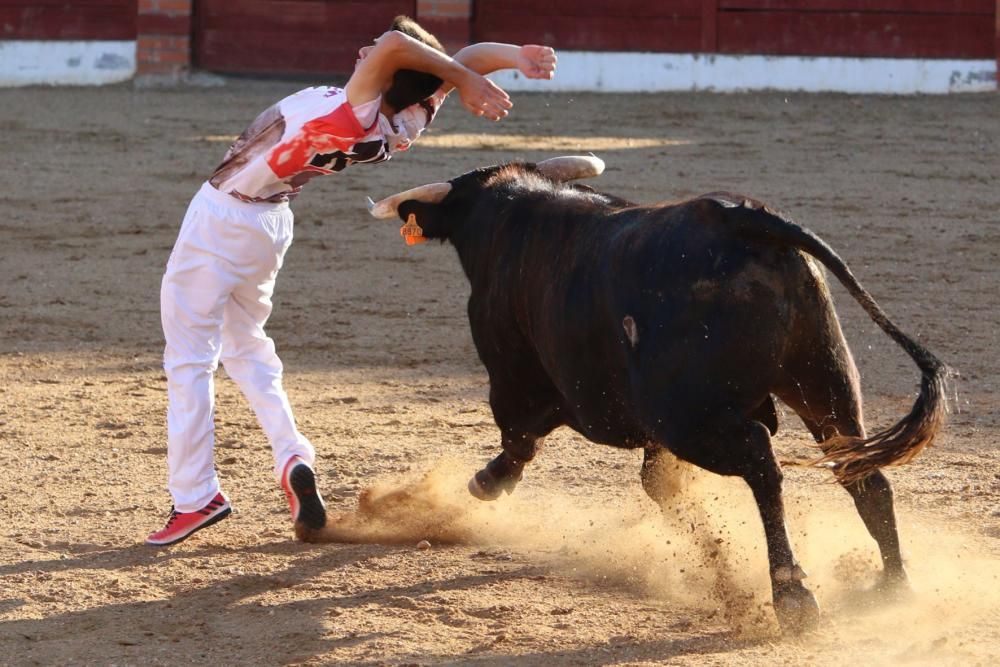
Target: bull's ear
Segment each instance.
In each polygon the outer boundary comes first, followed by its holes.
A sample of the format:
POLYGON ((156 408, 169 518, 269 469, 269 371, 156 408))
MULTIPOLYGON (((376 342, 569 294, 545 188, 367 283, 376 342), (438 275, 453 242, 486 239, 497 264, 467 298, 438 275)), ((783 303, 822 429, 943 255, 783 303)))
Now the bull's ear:
POLYGON ((451 183, 432 183, 396 194, 376 202, 368 198, 368 207, 370 214, 379 219, 389 219, 397 217, 397 210, 402 201, 413 200, 430 203, 437 203, 445 198, 452 188, 451 183))
POLYGON ((420 235, 427 239, 444 239, 449 237, 448 225, 441 206, 435 203, 428 203, 415 200, 407 200, 400 203, 397 209, 398 216, 402 220, 411 221, 420 228, 420 235))
POLYGON ((538 171, 553 180, 561 182, 578 179, 595 177, 603 173, 605 165, 602 160, 593 155, 586 156, 566 156, 548 159, 536 164, 538 171))

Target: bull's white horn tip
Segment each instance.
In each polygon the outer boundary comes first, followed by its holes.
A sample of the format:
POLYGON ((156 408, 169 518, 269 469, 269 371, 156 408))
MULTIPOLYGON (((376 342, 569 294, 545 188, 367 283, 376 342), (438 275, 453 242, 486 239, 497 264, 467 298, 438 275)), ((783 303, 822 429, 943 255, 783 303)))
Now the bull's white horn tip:
POLYGON ((366 206, 369 212, 372 212, 375 206, 375 203, 369 195, 367 198, 366 196, 366 206))

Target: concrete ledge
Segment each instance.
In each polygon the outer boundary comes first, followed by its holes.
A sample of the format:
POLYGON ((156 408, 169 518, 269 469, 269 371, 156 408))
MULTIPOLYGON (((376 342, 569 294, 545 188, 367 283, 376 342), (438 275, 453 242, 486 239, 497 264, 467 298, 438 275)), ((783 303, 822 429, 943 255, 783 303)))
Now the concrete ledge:
POLYGON ((148 89, 185 87, 205 88, 227 86, 227 79, 223 76, 208 72, 181 70, 172 73, 139 74, 134 77, 133 86, 137 89, 148 89))
POLYGON ((954 60, 708 55, 700 54, 614 53, 559 51, 556 78, 550 81, 527 80, 517 72, 503 71, 490 76, 500 85, 510 91, 617 92, 708 91, 731 92, 772 89, 793 91, 886 94, 927 94, 992 91, 997 89, 996 79, 997 63, 992 60, 954 60))
POLYGON ((136 74, 136 41, 36 41, 0 40, 0 87, 11 87, 33 85, 99 85, 127 81, 136 74))

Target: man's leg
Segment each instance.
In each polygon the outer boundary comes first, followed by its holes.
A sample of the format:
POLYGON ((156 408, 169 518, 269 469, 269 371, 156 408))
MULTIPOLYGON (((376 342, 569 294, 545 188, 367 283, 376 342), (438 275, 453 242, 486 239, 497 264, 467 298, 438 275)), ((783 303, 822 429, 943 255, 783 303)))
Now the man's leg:
POLYGON ((213 376, 218 364, 224 307, 234 281, 225 262, 215 253, 215 240, 211 230, 218 222, 196 195, 187 213, 161 284, 161 319, 165 338, 164 365, 168 387, 167 438, 168 487, 173 498, 174 508, 164 528, 148 536, 147 543, 166 546, 180 541, 194 532, 228 516, 230 509, 228 501, 221 492, 213 461, 214 439, 214 393, 213 376))
POLYGON ((219 492, 219 483, 213 464, 214 434, 214 373, 218 365, 224 308, 234 280, 227 273, 225 263, 220 261, 210 245, 210 236, 201 229, 212 224, 208 213, 197 209, 195 201, 184 223, 161 284, 161 319, 165 338, 164 367, 168 383, 168 411, 167 415, 169 487, 177 512, 191 512, 200 509, 219 492))
POLYGON ((297 429, 289 400, 282 384, 283 367, 275 351, 274 343, 265 333, 264 326, 272 310, 272 297, 277 273, 282 263, 284 254, 291 240, 293 214, 287 210, 274 215, 264 229, 270 234, 273 245, 273 260, 268 271, 261 272, 255 279, 246 281, 234 290, 224 309, 222 335, 222 360, 228 374, 237 382, 253 409, 272 447, 276 479, 281 483, 290 503, 293 521, 301 521, 311 528, 317 529, 325 525, 325 507, 316 487, 313 469, 315 451, 311 444, 297 429))
POLYGON ((274 284, 272 280, 269 285, 258 285, 253 296, 246 294, 247 290, 237 290, 225 307, 222 343, 222 362, 229 376, 238 384, 254 411, 272 447, 275 476, 279 481, 286 463, 296 455, 312 466, 315 459, 315 452, 311 444, 297 429, 289 400, 282 384, 283 366, 275 351, 274 343, 264 332, 263 326, 271 310, 270 293, 274 284))

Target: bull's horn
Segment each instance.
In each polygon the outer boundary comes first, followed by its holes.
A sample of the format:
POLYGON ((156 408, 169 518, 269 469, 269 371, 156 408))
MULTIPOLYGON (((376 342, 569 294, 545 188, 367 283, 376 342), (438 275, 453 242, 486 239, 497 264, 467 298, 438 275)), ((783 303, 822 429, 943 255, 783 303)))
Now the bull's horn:
POLYGON ((552 158, 537 163, 536 167, 543 175, 560 182, 577 179, 596 177, 604 171, 605 163, 594 155, 587 156, 568 156, 552 158))
POLYGON ((368 209, 373 216, 379 219, 388 219, 397 217, 398 206, 403 202, 409 200, 415 200, 427 203, 439 203, 451 191, 452 187, 450 183, 432 183, 398 193, 374 203, 369 199, 368 209))

